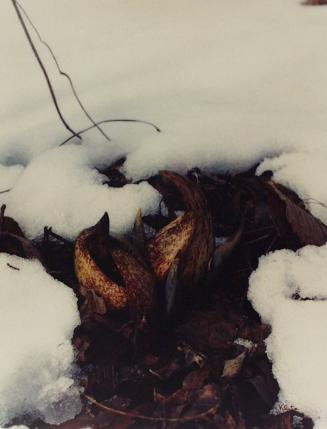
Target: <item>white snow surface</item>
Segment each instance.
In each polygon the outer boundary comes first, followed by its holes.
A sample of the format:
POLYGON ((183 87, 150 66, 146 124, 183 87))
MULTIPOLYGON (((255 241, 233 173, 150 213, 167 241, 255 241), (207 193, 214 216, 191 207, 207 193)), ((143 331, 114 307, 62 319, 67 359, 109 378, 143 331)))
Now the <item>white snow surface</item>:
MULTIPOLYGON (((326 37, 327 7, 303 7, 300 0, 208 0, 204 3, 197 0, 78 0, 20 0, 44 38, 51 46, 64 70, 69 73, 83 102, 96 120, 119 118, 137 118, 155 122, 162 130, 161 134, 144 125, 121 123, 102 125, 113 141, 107 142, 96 129, 83 135, 82 145, 76 138, 63 146, 58 146, 70 135, 58 119, 43 77, 22 31, 10 1, 1 2, 0 19, 1 32, 0 105, 0 204, 7 203, 7 214, 18 221, 29 238, 41 236, 44 226, 51 226, 55 232, 73 240, 83 228, 93 224, 108 210, 113 232, 126 232, 132 225, 138 208, 145 214, 155 212, 159 207, 160 195, 147 183, 132 184, 119 189, 108 188, 98 170, 125 155, 124 173, 133 181, 145 179, 163 168, 183 172, 195 165, 205 170, 241 171, 259 162, 258 174, 268 169, 273 171, 275 180, 293 188, 317 217, 327 223, 327 167, 327 84, 326 37)), ((324 301, 293 301, 287 294, 292 294, 284 267, 291 266, 295 283, 301 283, 300 293, 323 296, 323 250, 307 250, 297 255, 285 251, 263 259, 258 271, 252 279, 257 298, 252 301, 264 319, 273 323, 273 336, 269 343, 270 354, 284 396, 312 415, 326 417, 320 406, 319 390, 327 386, 324 373, 319 389, 312 380, 312 389, 295 389, 316 367, 300 371, 301 364, 296 364, 289 375, 277 362, 285 362, 287 369, 295 357, 284 336, 299 350, 300 344, 308 351, 325 347, 318 336, 305 335, 301 341, 293 323, 283 332, 282 322, 287 316, 286 305, 294 312, 294 317, 300 324, 302 314, 306 322, 301 324, 307 333, 313 326, 313 320, 319 321, 314 332, 322 333, 324 301), (259 282, 267 295, 281 304, 281 322, 274 318, 277 308, 261 303, 259 282), (268 278, 276 277, 277 287, 266 288, 267 281, 261 273, 275 261, 280 268, 275 274, 267 268, 268 278), (307 277, 299 262, 308 258, 312 260, 306 267, 307 277), (313 319, 304 316, 313 308, 317 309, 313 319)), ((52 81, 65 117, 71 126, 77 131, 90 125, 74 99, 66 80, 59 76, 49 53, 29 28, 52 81)), ((70 307, 70 326, 58 332, 67 342, 67 369, 72 359, 69 343, 75 310, 70 307)), ((10 416, 23 411, 8 402, 3 412, 10 416)), ((0 276, 18 276, 2 263, 0 276)), ((20 261, 22 272, 39 265, 20 261)), ((47 338, 42 337, 37 346, 46 348, 47 338)), ((301 354, 302 369, 310 360, 301 354)), ((10 326, 1 325, 4 332, 11 332, 10 326)), ((24 366, 24 374, 31 374, 29 366, 24 366)), ((325 423, 323 419, 315 425, 321 429, 325 423)), ((55 391, 65 390, 63 386, 56 386, 55 391)))
MULTIPOLYGON (((82 99, 96 120, 119 118, 138 118, 155 122, 163 130, 160 134, 142 124, 108 124, 103 126, 113 140, 109 143, 95 130, 84 135, 83 149, 75 149, 76 160, 66 145, 53 151, 70 134, 58 120, 43 77, 18 22, 11 2, 2 2, 0 16, 2 65, 0 73, 1 107, 0 164, 26 166, 27 172, 19 174, 13 182, 0 171, 1 188, 6 188, 9 182, 15 187, 11 194, 0 194, 0 202, 7 202, 9 214, 15 214, 30 237, 38 236, 45 225, 50 224, 56 232, 70 238, 108 210, 113 231, 122 232, 130 228, 135 211, 140 207, 144 213, 152 213, 158 205, 158 194, 142 184, 128 189, 108 190, 93 170, 102 161, 107 165, 121 155, 128 157, 124 167, 127 176, 137 181, 164 169, 172 169, 183 172, 195 165, 207 170, 240 171, 265 158, 283 154, 285 166, 275 174, 279 181, 291 183, 301 194, 326 204, 327 196, 321 185, 326 178, 324 164, 327 157, 326 141, 327 87, 325 83, 327 68, 324 51, 327 8, 302 6, 298 0, 207 1, 205 5, 195 0, 178 0, 172 3, 164 0, 128 0, 121 2, 110 0, 79 0, 78 6, 69 0, 21 0, 45 40, 51 45, 63 69, 70 74, 82 99), (315 179, 304 177, 303 162, 307 167, 318 165, 315 179)), ((66 119, 76 131, 90 125, 73 98, 66 80, 58 74, 49 53, 30 28, 33 38, 47 68, 66 119)), ((326 211, 316 204, 313 209, 320 218, 327 219, 326 211)))
POLYGON ((156 211, 160 200, 160 194, 147 183, 129 184, 121 189, 109 187, 101 183, 108 179, 91 166, 96 164, 101 166, 105 160, 106 154, 99 151, 94 154, 89 146, 75 145, 68 145, 61 148, 51 149, 41 154, 30 162, 21 175, 19 180, 10 193, 4 194, 3 200, 7 205, 11 216, 15 218, 31 238, 39 236, 43 233, 44 225, 53 226, 56 232, 67 237, 74 237, 83 229, 97 222, 107 210, 110 214, 110 222, 116 232, 125 232, 127 226, 133 225, 138 209, 141 208, 143 213, 156 211))
POLYGON ((74 385, 73 376, 74 351, 71 342, 74 328, 79 324, 79 316, 77 308, 77 300, 72 290, 47 274, 39 261, 25 259, 5 254, 0 254, 0 336, 1 340, 0 357, 0 425, 4 425, 14 418, 28 414, 41 418, 49 423, 58 424, 73 417, 79 412, 81 407, 78 388, 74 385))
POLYGON ((8 427, 5 428, 1 427, 0 429, 30 429, 27 426, 23 425, 16 425, 8 427))
POLYGON ((327 428, 327 406, 326 402, 327 388, 327 375, 325 361, 327 350, 327 340, 325 335, 327 328, 327 244, 322 247, 307 246, 295 253, 289 250, 281 250, 261 257, 258 269, 251 275, 248 297, 264 322, 272 325, 272 332, 266 341, 268 357, 273 361, 273 372, 280 386, 280 400, 289 406, 294 406, 317 421, 315 428, 327 428))

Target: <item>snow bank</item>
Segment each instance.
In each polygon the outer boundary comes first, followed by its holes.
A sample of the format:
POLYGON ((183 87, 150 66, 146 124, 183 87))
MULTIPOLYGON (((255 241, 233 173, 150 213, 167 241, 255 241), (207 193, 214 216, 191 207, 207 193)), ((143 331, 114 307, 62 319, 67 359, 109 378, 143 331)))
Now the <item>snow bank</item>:
POLYGON ((74 328, 78 325, 79 321, 76 298, 72 290, 50 276, 45 272, 39 261, 25 260, 18 257, 0 253, 0 336, 1 340, 0 357, 0 426, 8 423, 12 418, 28 414, 41 418, 50 423, 59 423, 75 416, 80 410, 79 392, 72 379, 74 354, 73 348, 70 341, 72 337, 74 328))
MULTIPOLYGON (((163 0, 154 3, 148 0, 116 2, 81 0, 78 9, 68 0, 22 1, 43 37, 52 47, 65 71, 70 74, 84 103, 97 120, 119 117, 139 118, 155 122, 164 131, 160 134, 141 124, 108 124, 103 126, 113 139, 109 144, 95 129, 86 135, 83 145, 93 147, 95 153, 101 153, 108 164, 119 155, 126 155, 125 173, 134 180, 145 178, 165 168, 183 172, 195 166, 208 170, 237 171, 245 169, 264 158, 291 152, 296 156, 306 150, 309 164, 318 165, 316 178, 312 186, 298 173, 292 180, 292 185, 310 197, 327 204, 327 197, 323 191, 317 192, 316 182, 326 183, 326 170, 322 166, 327 157, 326 138, 327 95, 325 81, 327 70, 324 51, 327 8, 302 7, 299 0, 253 0, 249 3, 209 0, 204 5, 195 0, 180 0, 172 5, 163 0)), ((10 1, 1 5, 0 27, 7 37, 0 38, 3 65, 1 69, 0 90, 4 101, 0 108, 0 163, 4 165, 23 165, 27 168, 17 181, 11 196, 0 194, 0 203, 8 201, 8 214, 17 215, 29 237, 38 235, 47 223, 63 235, 73 237, 79 228, 92 224, 105 208, 110 213, 114 230, 121 232, 129 228, 137 206, 150 212, 158 202, 158 196, 145 185, 112 191, 100 187, 97 175, 92 172, 92 149, 87 152, 75 150, 76 164, 66 149, 51 151, 69 135, 56 116, 45 82, 17 20, 10 1), (38 202, 43 200, 49 209, 41 208, 38 202), (76 190, 70 202, 69 192, 76 190)), ((49 73, 66 119, 77 131, 90 125, 72 96, 66 80, 59 76, 47 50, 31 32, 49 73)), ((315 214, 324 220, 327 216, 321 207, 310 205, 315 214)), ((293 164, 291 156, 283 160, 293 164)))
POLYGON ((272 325, 272 332, 267 341, 267 353, 273 364, 273 372, 280 386, 280 400, 290 406, 294 406, 317 421, 315 428, 327 428, 327 375, 326 366, 327 340, 326 336, 327 328, 327 245, 320 247, 308 246, 295 253, 288 250, 277 251, 261 258, 258 269, 251 275, 248 297, 264 322, 272 325))
POLYGON ((21 175, 12 191, 3 195, 1 200, 7 204, 8 213, 18 221, 20 225, 31 238, 41 235, 45 225, 52 226, 56 233, 69 238, 75 238, 80 231, 98 221, 106 210, 110 216, 110 227, 112 231, 122 233, 133 226, 138 209, 141 209, 143 214, 151 213, 156 211, 161 197, 159 193, 147 183, 127 185, 120 189, 116 188, 110 188, 103 184, 107 178, 99 173, 95 168, 114 158, 110 155, 94 145, 89 146, 85 143, 84 145, 69 145, 47 151, 30 162, 21 175))

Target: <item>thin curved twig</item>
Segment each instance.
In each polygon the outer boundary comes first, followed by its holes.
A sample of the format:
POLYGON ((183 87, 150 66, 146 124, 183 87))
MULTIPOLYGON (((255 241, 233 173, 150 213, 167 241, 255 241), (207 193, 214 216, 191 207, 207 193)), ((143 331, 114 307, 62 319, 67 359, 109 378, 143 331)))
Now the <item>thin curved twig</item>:
POLYGON ((170 422, 174 423, 183 422, 193 421, 202 419, 206 417, 210 414, 214 414, 217 409, 217 404, 204 412, 191 416, 176 418, 154 417, 142 415, 134 413, 126 412, 109 407, 102 404, 98 402, 93 398, 83 393, 83 395, 86 399, 93 404, 104 411, 117 415, 138 419, 146 421, 157 422, 170 422))
MULTIPOLYGON (((158 132, 161 132, 161 129, 154 124, 150 122, 142 120, 134 119, 110 119, 106 120, 103 120, 98 122, 96 125, 100 125, 105 123, 118 122, 126 122, 139 123, 151 126, 152 127, 158 132)), ((79 130, 79 134, 82 134, 95 128, 95 125, 88 127, 80 131, 79 130)), ((61 146, 65 144, 75 137, 74 136, 70 136, 70 137, 63 141, 59 146, 61 146)))
POLYGON ((55 64, 59 74, 65 77, 68 81, 74 96, 77 102, 85 115, 93 125, 106 139, 108 141, 112 141, 109 137, 100 127, 88 112, 82 102, 76 90, 72 80, 70 76, 65 72, 61 68, 57 59, 52 49, 46 41, 42 37, 40 33, 26 11, 20 3, 16 0, 17 5, 23 13, 29 23, 33 29, 39 40, 48 50, 55 64))
POLYGON ((304 199, 303 202, 306 203, 306 202, 310 203, 314 203, 319 205, 325 208, 327 208, 327 205, 318 200, 314 198, 306 198, 308 199, 304 199))
POLYGON ((80 140, 81 138, 78 133, 75 132, 68 124, 63 116, 61 111, 54 91, 51 82, 44 65, 33 42, 21 13, 21 12, 18 6, 17 0, 11 0, 23 30, 31 48, 38 63, 42 71, 47 83, 49 91, 59 117, 66 129, 68 129, 73 136, 74 137, 78 137, 80 140))

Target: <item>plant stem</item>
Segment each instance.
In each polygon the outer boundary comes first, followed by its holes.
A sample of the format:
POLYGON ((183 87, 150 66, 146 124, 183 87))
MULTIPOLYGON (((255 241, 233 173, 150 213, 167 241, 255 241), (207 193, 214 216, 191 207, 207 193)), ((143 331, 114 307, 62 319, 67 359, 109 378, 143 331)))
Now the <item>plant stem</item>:
POLYGON ((21 25, 28 41, 36 59, 42 71, 45 78, 54 104, 59 117, 64 125, 71 133, 75 137, 81 138, 78 133, 75 132, 68 124, 64 118, 62 114, 54 91, 51 82, 44 65, 32 40, 18 6, 16 0, 11 0, 21 25))

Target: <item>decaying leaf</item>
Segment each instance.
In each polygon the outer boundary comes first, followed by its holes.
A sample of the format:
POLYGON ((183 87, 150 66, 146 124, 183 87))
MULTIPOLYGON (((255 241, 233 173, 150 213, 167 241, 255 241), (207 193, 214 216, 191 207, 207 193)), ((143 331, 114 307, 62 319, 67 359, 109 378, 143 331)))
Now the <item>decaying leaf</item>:
MULTIPOLYGON (((280 203, 284 205, 285 209, 285 213, 284 217, 294 235, 302 246, 307 245, 313 245, 320 246, 326 243, 327 239, 327 228, 320 220, 316 218, 309 212, 291 199, 272 181, 267 181, 265 185, 271 194, 272 192, 276 198, 277 197, 280 203)), ((277 219, 275 216, 276 223, 280 224, 283 219, 277 219)))
POLYGON ((224 362, 224 366, 223 370, 222 377, 228 378, 232 378, 238 375, 242 369, 243 363, 247 355, 247 351, 245 350, 236 357, 233 359, 227 360, 224 362))
POLYGON ((327 5, 327 0, 307 0, 302 3, 302 4, 310 6, 314 6, 327 5))
POLYGON ((193 286, 197 285, 206 272, 208 262, 213 250, 213 242, 212 221, 207 206, 206 200, 200 189, 197 185, 185 178, 175 173, 167 171, 160 172, 162 178, 167 180, 173 184, 181 194, 185 208, 185 212, 159 231, 147 244, 147 250, 151 264, 158 279, 163 279, 168 273, 175 259, 179 256, 179 263, 178 272, 181 283, 188 286, 193 286))
POLYGON ((1 208, 0 219, 0 252, 3 252, 29 259, 40 259, 40 254, 36 248, 30 240, 26 239, 20 227, 17 222, 13 219, 4 215, 6 207, 4 204, 1 208))
POLYGON ((25 238, 24 234, 21 229, 19 225, 13 218, 6 216, 5 217, 6 206, 5 204, 1 206, 0 213, 0 230, 1 232, 5 232, 20 236, 25 238))
POLYGON ((151 273, 142 257, 133 247, 117 237, 109 236, 109 218, 107 212, 96 225, 81 232, 76 241, 75 245, 74 258, 75 270, 80 286, 86 289, 91 289, 97 294, 103 298, 107 306, 108 310, 128 310, 130 315, 139 317, 149 313, 153 310, 154 302, 154 279, 151 273))
POLYGON ((265 424, 263 429, 313 429, 313 423, 311 419, 305 416, 299 412, 295 410, 289 410, 277 415, 270 415, 265 424))
POLYGON ((31 241, 21 236, 4 232, 6 233, 0 233, 0 252, 3 252, 29 259, 40 259, 40 255, 38 251, 31 241))

